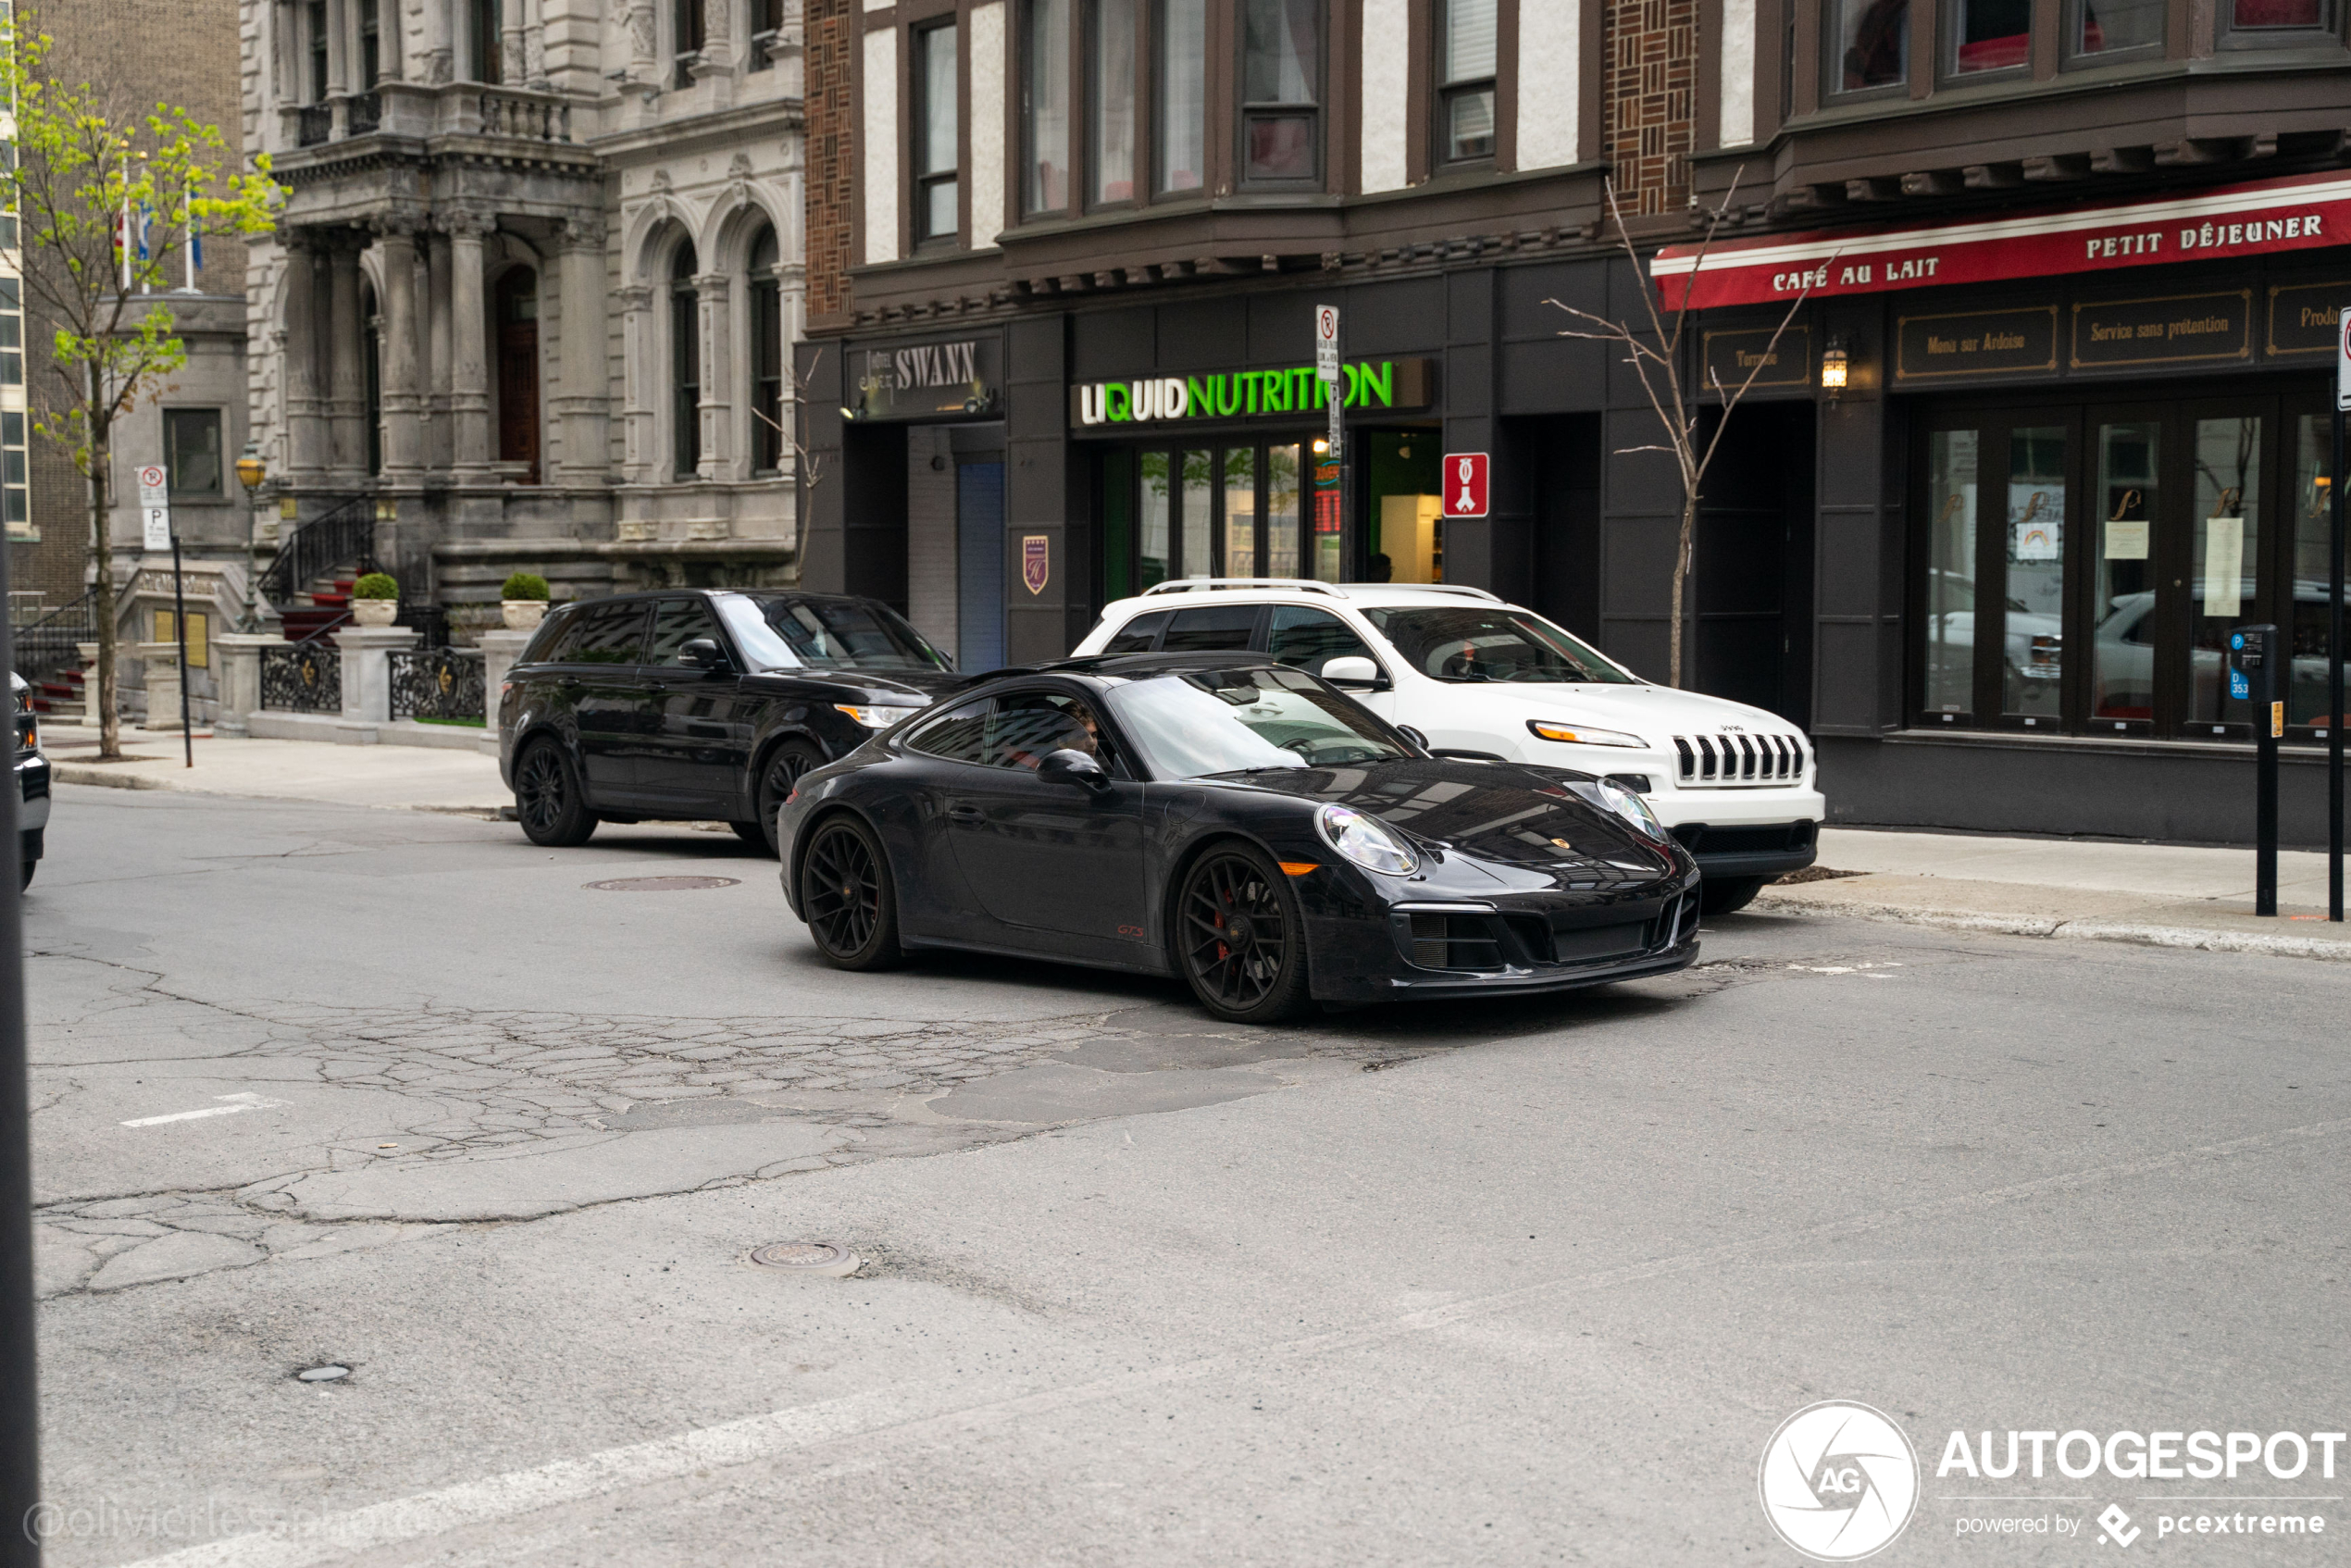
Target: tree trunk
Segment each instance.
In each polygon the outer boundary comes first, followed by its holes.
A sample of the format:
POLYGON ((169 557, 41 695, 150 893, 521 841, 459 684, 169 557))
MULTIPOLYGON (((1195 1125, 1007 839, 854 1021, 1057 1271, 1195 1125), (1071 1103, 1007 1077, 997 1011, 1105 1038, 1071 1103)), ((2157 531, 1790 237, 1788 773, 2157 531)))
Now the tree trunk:
POLYGON ((1677 690, 1684 689, 1685 613, 1686 585, 1693 556, 1698 500, 1694 489, 1686 489, 1685 505, 1681 520, 1671 587, 1669 685, 1677 690))
POLYGON ((98 650, 97 675, 101 761, 121 757, 118 687, 118 645, 115 587, 111 573, 112 559, 106 502, 111 418, 98 413, 103 407, 93 370, 91 406, 93 411, 89 479, 95 578, 95 626, 98 650))

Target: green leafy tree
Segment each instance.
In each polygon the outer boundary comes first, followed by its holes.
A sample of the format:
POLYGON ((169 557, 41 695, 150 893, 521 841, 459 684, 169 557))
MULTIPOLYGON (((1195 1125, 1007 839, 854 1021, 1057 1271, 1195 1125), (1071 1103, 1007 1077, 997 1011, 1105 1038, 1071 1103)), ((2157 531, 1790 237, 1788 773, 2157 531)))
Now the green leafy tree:
POLYGON ((68 81, 52 67, 53 42, 27 6, 0 28, 0 106, 13 106, 15 159, 0 175, 19 219, 29 319, 53 329, 50 376, 37 385, 35 429, 69 454, 87 483, 94 563, 102 758, 120 755, 117 689, 117 595, 106 516, 115 425, 143 400, 157 397, 187 356, 163 291, 190 237, 257 235, 270 230, 281 193, 263 156, 249 172, 220 130, 169 104, 147 104, 112 84, 68 81), (144 219, 144 254, 131 227, 144 219))

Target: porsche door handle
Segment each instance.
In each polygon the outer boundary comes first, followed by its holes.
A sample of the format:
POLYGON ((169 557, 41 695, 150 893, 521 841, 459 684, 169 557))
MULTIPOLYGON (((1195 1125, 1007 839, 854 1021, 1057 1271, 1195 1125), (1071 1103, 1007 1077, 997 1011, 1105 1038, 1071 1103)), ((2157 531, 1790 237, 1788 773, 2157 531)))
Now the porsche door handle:
POLYGON ((985 821, 985 814, 978 806, 965 803, 957 803, 948 807, 947 815, 951 821, 961 826, 977 827, 985 821))

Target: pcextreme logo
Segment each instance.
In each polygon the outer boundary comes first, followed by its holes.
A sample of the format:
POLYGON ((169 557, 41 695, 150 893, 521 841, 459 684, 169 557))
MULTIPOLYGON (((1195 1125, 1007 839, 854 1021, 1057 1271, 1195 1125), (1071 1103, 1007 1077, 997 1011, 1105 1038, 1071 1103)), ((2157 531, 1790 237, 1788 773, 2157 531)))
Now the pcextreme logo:
POLYGON ((1919 1500, 1921 1475, 1917 1454, 1903 1431, 1884 1413, 1864 1404, 1832 1400, 1808 1406, 1785 1421, 1767 1442, 1759 1473, 1759 1491, 1764 1513, 1777 1534, 1797 1552, 1820 1562, 1845 1562, 1868 1558, 1897 1539, 1909 1523, 1919 1500))

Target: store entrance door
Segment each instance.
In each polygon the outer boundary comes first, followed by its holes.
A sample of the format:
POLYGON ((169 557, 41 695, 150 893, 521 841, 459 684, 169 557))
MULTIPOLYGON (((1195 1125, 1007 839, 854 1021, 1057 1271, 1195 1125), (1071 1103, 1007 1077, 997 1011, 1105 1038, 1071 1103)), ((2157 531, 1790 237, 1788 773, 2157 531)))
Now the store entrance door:
POLYGON ((960 463, 957 467, 957 665, 962 673, 976 674, 1001 667, 1005 661, 1005 536, 1004 463, 1000 459, 960 463))

